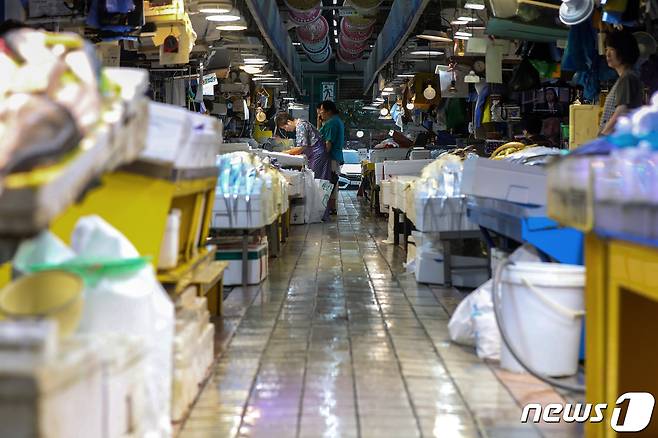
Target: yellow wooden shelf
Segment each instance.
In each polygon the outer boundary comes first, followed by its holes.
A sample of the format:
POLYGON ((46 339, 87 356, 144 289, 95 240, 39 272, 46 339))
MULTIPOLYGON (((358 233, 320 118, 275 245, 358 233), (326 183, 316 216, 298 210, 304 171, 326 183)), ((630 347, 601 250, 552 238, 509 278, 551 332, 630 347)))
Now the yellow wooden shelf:
MULTIPOLYGON (((611 413, 619 396, 627 392, 647 392, 658 396, 658 352, 656 348, 655 335, 658 331, 658 249, 618 240, 606 240, 590 233, 586 238, 586 264, 587 274, 586 297, 586 400, 590 403, 607 403, 606 419, 599 424, 586 423, 586 438, 610 438, 618 435, 610 426, 611 413)), ((658 421, 654 420, 642 433, 631 436, 658 437, 658 421)))
POLYGON ((177 295, 181 293, 190 285, 194 283, 195 277, 207 267, 214 258, 215 254, 215 246, 209 246, 211 247, 201 248, 197 255, 170 270, 163 271, 159 271, 157 277, 158 279, 172 295, 177 295))

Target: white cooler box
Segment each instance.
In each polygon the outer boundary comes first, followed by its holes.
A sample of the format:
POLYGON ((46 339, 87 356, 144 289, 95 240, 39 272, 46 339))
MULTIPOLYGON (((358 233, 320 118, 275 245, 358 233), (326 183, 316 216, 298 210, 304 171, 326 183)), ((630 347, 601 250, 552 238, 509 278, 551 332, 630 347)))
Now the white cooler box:
MULTIPOLYGON (((266 243, 261 245, 249 247, 248 256, 249 269, 248 276, 248 285, 254 285, 259 284, 267 278, 268 274, 268 247, 266 243)), ((227 261, 230 264, 224 272, 223 284, 227 286, 233 286, 242 285, 242 249, 237 247, 228 249, 218 249, 216 253, 215 260, 227 261)))
POLYGON ((414 224, 419 231, 428 232, 459 231, 479 230, 478 225, 468 220, 467 211, 467 198, 463 197, 456 198, 415 198, 415 220, 414 224))
POLYGON ((213 207, 213 212, 212 227, 222 229, 259 228, 263 227, 272 223, 275 218, 274 208, 271 196, 252 195, 248 204, 245 197, 239 196, 235 199, 231 196, 226 200, 223 195, 217 195, 213 207))
POLYGON ((406 159, 409 149, 405 148, 389 148, 387 149, 371 149, 369 152, 369 161, 375 163, 379 163, 388 160, 402 160, 406 159))
POLYGON ((545 169, 538 166, 530 166, 502 161, 474 157, 468 159, 464 162, 462 182, 462 194, 495 199, 523 204, 546 205, 547 201, 547 174, 545 169))

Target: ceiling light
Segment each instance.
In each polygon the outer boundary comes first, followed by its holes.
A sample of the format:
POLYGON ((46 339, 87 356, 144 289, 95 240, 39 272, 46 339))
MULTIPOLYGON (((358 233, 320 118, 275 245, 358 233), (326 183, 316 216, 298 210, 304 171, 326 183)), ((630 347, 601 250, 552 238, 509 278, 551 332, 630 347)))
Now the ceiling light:
POLYGON ((268 64, 268 61, 263 59, 255 58, 248 58, 243 60, 245 64, 256 65, 264 65, 268 64))
POLYGON ((457 40, 467 40, 471 37, 467 36, 456 35, 454 38, 457 40))
POLYGON ((206 20, 216 22, 228 22, 239 21, 241 18, 239 14, 232 13, 228 13, 226 14, 210 15, 206 16, 206 20))
POLYGON ((477 21, 477 18, 465 16, 461 16, 457 18, 458 21, 473 22, 477 21))
POLYGON ((472 33, 466 31, 460 30, 456 32, 455 31, 455 36, 470 37, 472 36, 472 33))
POLYGON ((255 75, 256 77, 263 78, 269 78, 274 77, 274 74, 272 73, 262 73, 255 75))
POLYGON ((433 50, 415 50, 417 51, 413 51, 409 54, 416 56, 438 56, 444 54, 444 52, 443 51, 433 50))
POLYGON ((387 87, 382 90, 385 92, 393 92, 394 90, 395 89, 391 87, 387 87))
POLYGON ((379 108, 375 106, 370 106, 368 105, 363 107, 364 110, 373 111, 380 111, 380 109, 379 108))
POLYGON ((364 132, 362 130, 358 130, 356 134, 357 138, 363 138, 364 136, 364 132))
POLYGON ((439 31, 433 30, 424 30, 421 34, 417 35, 417 39, 418 38, 433 42, 453 42, 446 32, 439 31))
POLYGON ((414 103, 411 101, 409 101, 406 106, 407 109, 409 110, 413 110, 414 108, 414 103))
POLYGON ((225 14, 231 12, 233 6, 227 1, 201 1, 198 6, 199 12, 207 14, 225 14))
POLYGON ((454 20, 450 22, 452 23, 450 24, 455 25, 461 25, 468 24, 468 21, 460 20, 454 20))
POLYGON ((411 73, 401 73, 403 74, 398 74, 397 77, 402 78, 414 78, 415 76, 415 74, 411 73))
POLYGON ((279 94, 286 94, 289 92, 286 90, 283 90, 279 91, 279 94))
POLYGON ((283 79, 279 77, 255 77, 251 79, 255 81, 265 81, 267 82, 280 81, 283 79))
POLYGON ((293 101, 296 99, 292 97, 284 97, 283 100, 289 101, 293 101))
POLYGON ((338 38, 335 38, 335 43, 338 43, 339 42, 338 38))
POLYGON ((336 37, 338 34, 338 30, 336 29, 334 29, 333 32, 336 37))
POLYGON ((381 116, 386 116, 390 113, 389 112, 388 108, 384 107, 385 108, 381 108, 380 113, 381 116))
POLYGON ((247 29, 248 28, 246 25, 242 24, 223 24, 225 25, 220 25, 216 27, 217 30, 224 31, 242 31, 247 29))
POLYGON ((430 85, 429 83, 423 92, 423 96, 428 100, 433 100, 436 96, 436 90, 432 87, 431 83, 430 85))
POLYGON ((293 42, 292 44, 295 46, 301 46, 301 43, 299 42, 293 42))
POLYGON ((249 74, 257 74, 262 72, 262 68, 260 66, 250 65, 240 65, 239 68, 249 74))
POLYGON ((384 91, 380 94, 383 96, 388 96, 394 93, 391 92, 385 91, 384 91))
POLYGON ((333 4, 336 5, 337 4, 337 0, 333 0, 333 4))
POLYGON ((333 22, 333 26, 338 26, 338 24, 337 20, 334 19, 333 22))
POLYGON ((484 1, 482 0, 467 0, 463 7, 466 9, 480 10, 484 10, 485 8, 484 1))

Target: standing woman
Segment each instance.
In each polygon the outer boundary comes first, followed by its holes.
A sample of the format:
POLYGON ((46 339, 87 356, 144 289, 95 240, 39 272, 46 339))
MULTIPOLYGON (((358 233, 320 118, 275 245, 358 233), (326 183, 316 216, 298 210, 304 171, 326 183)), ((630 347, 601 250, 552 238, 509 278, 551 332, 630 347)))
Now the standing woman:
POLYGON ((638 75, 632 70, 639 57, 639 50, 637 42, 632 34, 627 31, 616 31, 607 34, 605 43, 606 47, 606 59, 608 66, 616 71, 619 77, 611 89, 606 98, 599 132, 603 135, 611 134, 619 117, 625 114, 630 110, 639 107, 643 104, 643 85, 638 75))
POLYGON ((326 143, 327 149, 329 152, 331 161, 330 163, 333 174, 331 181, 334 185, 334 189, 329 202, 329 207, 332 214, 336 214, 338 187, 338 183, 340 168, 344 163, 343 150, 345 142, 345 127, 343 122, 339 116, 337 106, 333 101, 325 100, 318 105, 318 124, 321 120, 322 124, 320 131, 326 143))
POLYGON ((316 179, 330 180, 332 175, 331 164, 331 159, 321 134, 310 122, 300 119, 294 119, 291 115, 286 112, 279 112, 274 119, 277 127, 288 132, 296 132, 296 146, 302 147, 302 153, 308 158, 308 166, 314 173, 316 179))

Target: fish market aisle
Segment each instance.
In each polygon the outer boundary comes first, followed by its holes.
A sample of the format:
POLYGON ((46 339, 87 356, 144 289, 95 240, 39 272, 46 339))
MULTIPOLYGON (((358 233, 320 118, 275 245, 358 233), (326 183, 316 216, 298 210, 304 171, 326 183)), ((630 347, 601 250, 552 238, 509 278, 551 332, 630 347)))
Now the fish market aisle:
POLYGON ((581 436, 582 431, 574 427, 520 424, 521 404, 527 396, 534 401, 562 401, 561 397, 546 385, 525 376, 514 376, 478 359, 473 350, 450 343, 447 326, 450 314, 465 294, 456 290, 418 285, 412 275, 404 273, 402 249, 381 243, 386 237, 386 221, 369 213, 353 192, 341 192, 338 219, 326 224, 293 227, 292 234, 280 257, 271 261, 269 279, 259 287, 232 290, 225 303, 223 351, 212 375, 179 435, 183 438, 210 437, 436 437, 490 437, 581 436))

